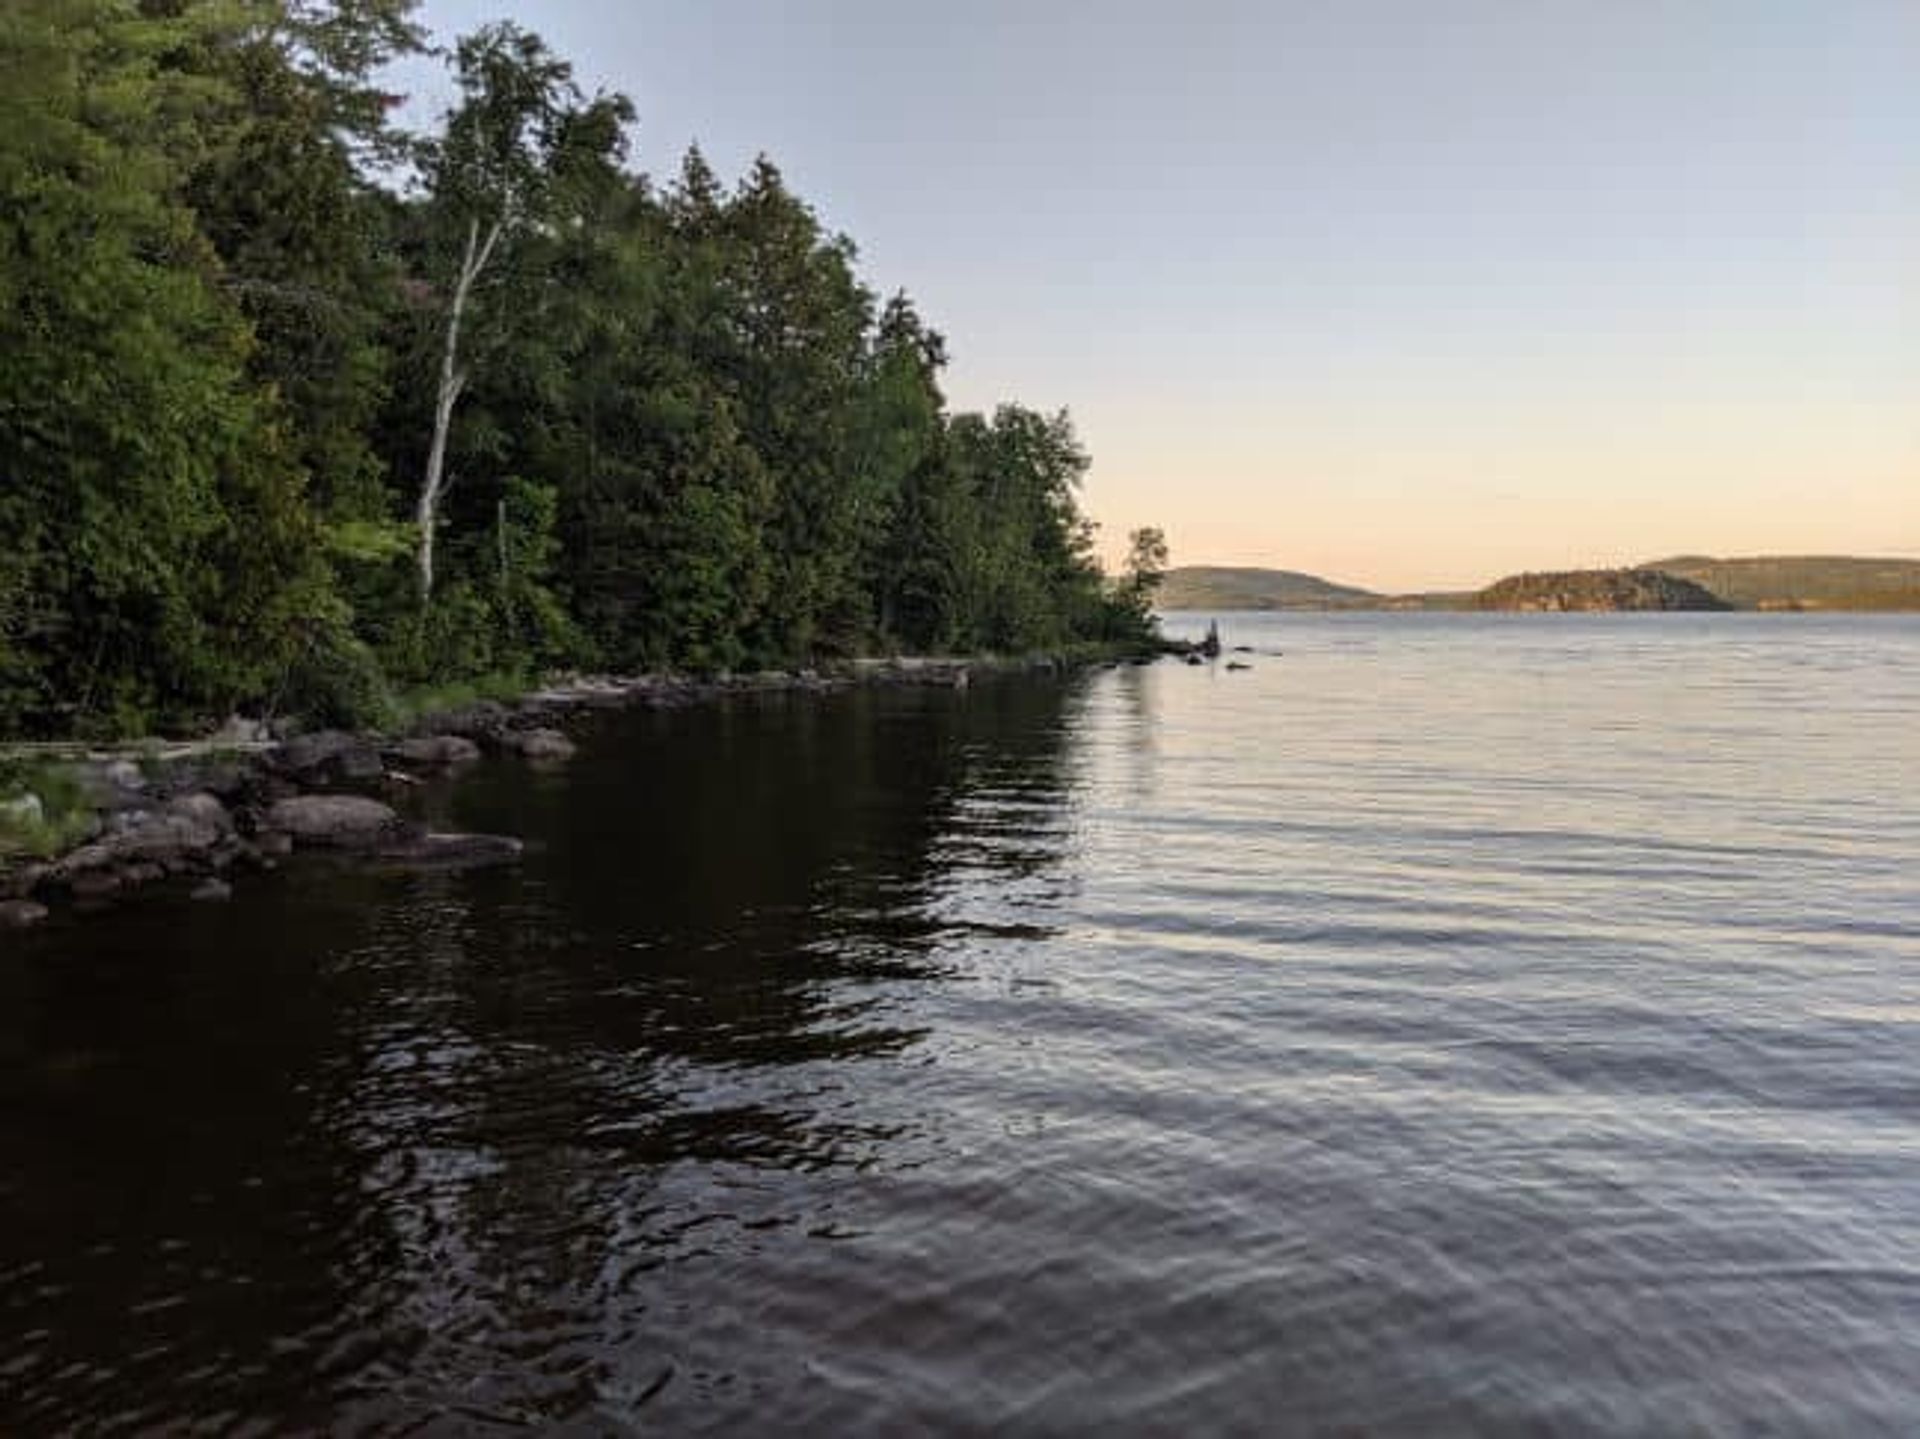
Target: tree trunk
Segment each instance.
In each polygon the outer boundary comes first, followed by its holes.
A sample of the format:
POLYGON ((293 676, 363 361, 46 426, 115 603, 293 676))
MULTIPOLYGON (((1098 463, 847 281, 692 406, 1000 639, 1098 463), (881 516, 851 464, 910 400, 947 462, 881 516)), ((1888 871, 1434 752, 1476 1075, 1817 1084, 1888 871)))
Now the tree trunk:
POLYGON ((458 349, 461 325, 474 282, 488 263, 504 226, 495 220, 482 242, 478 219, 471 221, 466 246, 449 311, 435 408, 433 436, 416 511, 416 522, 419 530, 418 565, 422 607, 430 602, 434 579, 434 541, 440 503, 445 491, 444 467, 452 414, 468 377, 460 365, 458 349))

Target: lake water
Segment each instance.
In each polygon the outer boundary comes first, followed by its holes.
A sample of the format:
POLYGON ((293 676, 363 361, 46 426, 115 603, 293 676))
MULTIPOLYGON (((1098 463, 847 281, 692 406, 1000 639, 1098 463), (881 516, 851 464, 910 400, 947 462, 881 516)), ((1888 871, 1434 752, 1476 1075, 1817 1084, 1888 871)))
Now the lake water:
POLYGON ((1163 664, 946 691, 769 697, 601 722, 568 770, 490 764, 419 799, 443 823, 528 836, 517 871, 420 877, 292 865, 219 906, 163 905, 0 940, 0 1431, 154 1427, 868 1433, 1911 1433, 1920 1427, 1920 621, 1893 616, 1223 616, 1250 670, 1163 664))

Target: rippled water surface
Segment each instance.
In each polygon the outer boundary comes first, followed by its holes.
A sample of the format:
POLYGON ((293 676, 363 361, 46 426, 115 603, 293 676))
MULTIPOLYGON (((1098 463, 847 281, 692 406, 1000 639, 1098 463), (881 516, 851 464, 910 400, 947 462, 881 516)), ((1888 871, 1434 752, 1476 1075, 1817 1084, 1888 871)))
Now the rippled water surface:
POLYGON ((1168 664, 943 691, 762 698, 601 722, 568 771, 490 765, 419 800, 442 823, 529 836, 518 871, 410 877, 297 865, 243 887, 231 906, 161 906, 0 940, 0 1431, 134 1427, 882 1432, 1894 1432, 1920 1429, 1920 622, 1895 617, 1228 617, 1250 671, 1168 664))

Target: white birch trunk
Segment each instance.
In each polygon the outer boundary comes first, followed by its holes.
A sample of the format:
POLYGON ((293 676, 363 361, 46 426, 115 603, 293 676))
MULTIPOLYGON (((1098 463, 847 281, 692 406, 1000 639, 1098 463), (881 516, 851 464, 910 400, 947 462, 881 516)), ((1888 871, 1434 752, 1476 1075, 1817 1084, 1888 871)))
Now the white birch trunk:
POLYGON ((452 415, 468 376, 460 365, 458 349, 461 324, 475 281, 485 268, 503 229, 503 221, 495 221, 482 242, 478 219, 471 221, 464 254, 450 306, 434 415, 434 432, 416 510, 416 522, 419 530, 418 557, 421 599, 423 606, 430 601, 434 579, 434 541, 440 503, 445 491, 444 466, 452 415))

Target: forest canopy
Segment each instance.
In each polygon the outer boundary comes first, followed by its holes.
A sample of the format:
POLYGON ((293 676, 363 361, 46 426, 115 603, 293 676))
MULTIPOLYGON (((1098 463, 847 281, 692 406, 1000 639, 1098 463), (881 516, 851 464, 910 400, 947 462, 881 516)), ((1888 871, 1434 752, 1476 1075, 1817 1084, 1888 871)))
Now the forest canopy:
POLYGON ((106 734, 195 727, 236 709, 378 723, 397 689, 564 666, 707 669, 798 664, 868 652, 1018 651, 1143 640, 1165 545, 1143 534, 1125 579, 1103 577, 1076 491, 1089 462, 1066 415, 1006 404, 990 415, 950 412, 941 390, 946 344, 903 293, 882 301, 860 279, 853 242, 828 230, 765 157, 730 185, 694 149, 661 181, 634 167, 635 105, 623 95, 584 92, 567 62, 527 30, 496 23, 446 47, 457 98, 430 134, 403 132, 382 81, 394 59, 429 48, 408 0, 12 0, 0 13, 0 700, 0 734, 106 734))

